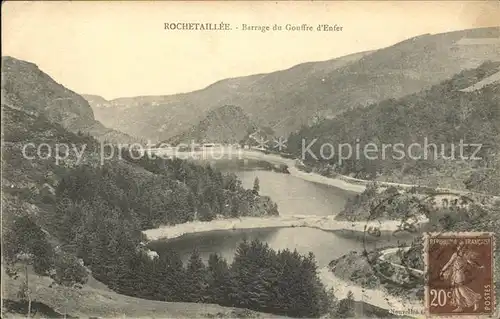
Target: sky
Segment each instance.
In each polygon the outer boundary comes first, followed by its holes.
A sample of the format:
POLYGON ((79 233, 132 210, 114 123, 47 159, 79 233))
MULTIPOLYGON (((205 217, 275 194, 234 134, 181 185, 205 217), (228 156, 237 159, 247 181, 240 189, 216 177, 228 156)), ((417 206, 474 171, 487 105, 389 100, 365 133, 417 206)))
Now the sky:
POLYGON ((280 70, 305 62, 326 60, 357 52, 382 48, 414 36, 427 33, 438 33, 500 24, 500 1, 479 2, 440 1, 380 2, 359 1, 345 2, 147 2, 78 2, 7 2, 2 5, 2 54, 33 62, 58 82, 80 94, 98 94, 108 99, 144 95, 165 95, 191 91, 203 88, 221 79, 280 70), (320 32, 278 31, 274 32, 242 31, 242 24, 253 25, 311 25, 315 31, 318 24, 342 25, 342 31, 320 32), (172 22, 229 23, 232 31, 173 31, 164 29, 164 23, 172 22))

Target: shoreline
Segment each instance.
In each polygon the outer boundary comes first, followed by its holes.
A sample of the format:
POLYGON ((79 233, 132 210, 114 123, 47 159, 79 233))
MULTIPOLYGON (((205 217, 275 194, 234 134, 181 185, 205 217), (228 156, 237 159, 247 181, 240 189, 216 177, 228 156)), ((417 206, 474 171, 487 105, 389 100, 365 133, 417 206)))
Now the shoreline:
POLYGON ((423 310, 422 303, 417 300, 407 300, 390 294, 382 288, 366 288, 344 279, 339 278, 328 269, 328 267, 324 267, 317 270, 322 283, 326 286, 327 289, 332 289, 336 298, 341 299, 346 298, 349 291, 352 291, 354 301, 361 301, 387 310, 396 315, 403 315, 414 318, 425 318, 423 310))
MULTIPOLYGON (((352 292, 354 300, 361 301, 374 305, 387 310, 395 315, 402 315, 413 318, 425 318, 425 314, 422 300, 399 296, 391 293, 383 286, 373 288, 369 288, 335 274, 328 266, 319 269, 318 273, 324 285, 328 288, 332 288, 334 292, 335 297, 341 299, 346 297, 348 292, 352 292)), ((423 276, 423 271, 418 269, 408 268, 396 263, 387 260, 386 257, 391 254, 396 253, 401 247, 387 248, 380 252, 379 260, 388 262, 393 267, 407 271, 411 271, 418 276, 423 276)), ((407 246, 401 248, 405 250, 411 248, 407 246)))
POLYGON ((169 150, 153 149, 149 151, 156 152, 160 155, 170 157, 168 156, 177 157, 182 159, 205 160, 212 160, 214 161, 224 159, 242 159, 267 161, 272 164, 282 164, 287 165, 288 170, 291 175, 302 179, 308 181, 325 185, 336 187, 346 191, 360 193, 364 191, 366 187, 363 183, 347 181, 339 178, 333 178, 327 177, 314 173, 309 173, 299 170, 296 166, 296 159, 288 159, 276 154, 265 154, 258 151, 241 149, 223 148, 221 152, 216 149, 209 150, 210 152, 205 151, 183 152, 170 152, 169 150))
MULTIPOLYGON (((272 164, 286 164, 290 175, 315 183, 336 187, 343 190, 357 193, 361 193, 365 190, 367 185, 374 182, 383 187, 394 187, 405 190, 415 187, 421 187, 426 188, 429 186, 423 185, 408 184, 393 182, 375 181, 359 179, 343 175, 338 174, 334 177, 328 177, 312 172, 308 173, 296 167, 298 159, 289 159, 276 154, 266 154, 262 152, 249 149, 241 149, 224 147, 220 149, 212 149, 208 151, 181 152, 175 151, 173 152, 166 149, 150 149, 149 152, 156 152, 162 156, 171 157, 177 157, 185 159, 202 160, 214 161, 224 159, 244 159, 266 161, 272 164)), ((475 195, 480 197, 489 198, 494 201, 500 200, 500 196, 464 190, 453 189, 437 187, 438 188, 429 187, 440 193, 453 194, 459 196, 475 195)))
MULTIPOLYGON (((366 225, 377 226, 382 231, 393 231, 399 228, 400 221, 366 222, 354 222, 338 221, 332 216, 321 216, 293 215, 291 216, 247 217, 232 219, 221 219, 208 222, 202 222, 198 221, 156 228, 143 231, 149 241, 176 239, 189 234, 197 234, 214 231, 295 227, 306 227, 318 229, 325 231, 348 231, 363 234, 366 225)), ((391 295, 383 289, 366 288, 338 277, 326 267, 318 268, 318 275, 327 289, 333 288, 335 296, 338 300, 346 298, 349 291, 353 292, 354 300, 364 302, 388 310, 394 314, 404 314, 409 317, 421 318, 414 313, 422 311, 421 305, 416 301, 411 301, 391 295)), ((424 217, 418 221, 425 224, 424 217)))
MULTIPOLYGON (((309 227, 325 231, 340 231, 363 234, 368 227, 373 226, 379 228, 381 232, 392 232, 399 229, 401 221, 396 220, 374 221, 364 221, 352 222, 334 220, 335 216, 293 215, 289 216, 257 217, 245 217, 234 219, 221 219, 208 222, 201 222, 197 221, 170 226, 162 226, 158 228, 142 231, 149 241, 174 239, 188 234, 201 233, 213 231, 254 229, 263 228, 309 227)), ((347 292, 352 291, 355 301, 362 301, 387 310, 396 315, 403 315, 415 318, 424 318, 422 303, 417 300, 410 300, 389 294, 384 288, 366 288, 338 277, 325 266, 317 270, 321 281, 328 289, 333 288, 336 298, 342 299, 347 297, 347 292)), ((340 175, 333 177, 327 177, 313 172, 309 173, 301 170, 296 166, 298 160, 288 159, 276 154, 265 154, 261 152, 249 150, 235 150, 236 158, 243 159, 267 161, 271 164, 287 164, 290 175, 311 182, 330 186, 359 194, 365 190, 367 185, 374 181, 362 180, 346 176, 340 175)), ((458 195, 475 194, 498 200, 498 196, 472 192, 442 188, 434 188, 434 191, 458 195)), ((383 187, 389 187, 393 186, 405 190, 420 186, 415 185, 375 181, 379 185, 383 187)), ((429 221, 424 216, 420 216, 417 223, 421 225, 429 221)), ((222 159, 226 154, 231 160, 231 153, 225 154, 220 153, 219 157, 213 156, 213 160, 222 159)), ((388 253, 392 253, 392 249, 387 249, 381 257, 383 261, 388 253)), ((193 153, 184 153, 182 157, 192 157, 193 153)), ((389 262, 392 266, 398 268, 403 266, 389 262)), ((421 270, 411 269, 420 275, 421 270)), ((201 152, 197 155, 207 155, 201 152)))
MULTIPOLYGON (((366 227, 378 227, 381 232, 387 231, 390 232, 398 230, 401 223, 399 220, 371 221, 361 221, 355 222, 335 220, 335 216, 295 215, 289 216, 251 217, 246 217, 226 219, 219 219, 208 222, 196 221, 173 225, 167 225, 152 229, 142 231, 149 241, 174 239, 187 234, 201 233, 213 231, 270 228, 305 227, 313 228, 325 231, 347 231, 364 233, 366 227)), ((418 221, 419 225, 427 222, 423 215, 418 221)))

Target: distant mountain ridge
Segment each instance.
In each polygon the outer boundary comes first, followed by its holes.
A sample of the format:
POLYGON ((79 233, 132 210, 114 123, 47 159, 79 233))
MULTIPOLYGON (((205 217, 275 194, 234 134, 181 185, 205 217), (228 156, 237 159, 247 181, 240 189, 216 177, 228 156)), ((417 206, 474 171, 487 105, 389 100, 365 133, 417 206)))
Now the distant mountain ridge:
POLYGON ((35 116, 42 114, 52 121, 73 132, 80 131, 94 136, 101 140, 126 143, 139 140, 124 133, 106 127, 99 122, 95 120, 93 111, 86 99, 56 82, 48 75, 42 71, 33 63, 6 56, 2 60, 2 104, 35 116))
POLYGON ((81 96, 86 99, 89 103, 90 104, 95 106, 96 107, 102 107, 111 106, 110 102, 104 98, 100 96, 96 95, 86 94, 82 94, 81 96))
POLYGON ((203 89, 188 93, 160 96, 146 96, 116 99, 100 105, 89 100, 98 119, 108 126, 123 130, 127 133, 155 140, 165 140, 187 130, 201 120, 207 111, 225 105, 240 106, 257 125, 270 127, 280 135, 286 135, 305 125, 310 125, 313 118, 330 118, 352 107, 379 102, 388 98, 397 98, 420 91, 444 80, 465 69, 477 67, 486 60, 500 60, 500 33, 499 28, 481 28, 432 35, 426 34, 409 39, 388 47, 374 51, 357 53, 327 61, 304 63, 282 71, 221 80, 203 89))
POLYGON ((119 128, 125 132, 145 138, 156 140, 166 140, 185 131, 202 120, 207 111, 226 105, 233 105, 241 107, 251 119, 259 125, 269 126, 265 112, 259 110, 261 102, 267 108, 267 112, 280 112, 279 108, 274 103, 283 99, 288 100, 288 92, 281 86, 285 84, 288 90, 294 90, 293 86, 303 86, 301 75, 308 74, 320 81, 324 74, 361 57, 364 53, 358 53, 329 61, 304 63, 283 71, 266 74, 260 74, 221 80, 201 90, 180 94, 161 96, 145 96, 115 99, 104 103, 96 103, 97 99, 85 95, 93 108, 97 119, 111 127, 119 128), (289 76, 288 80, 280 79, 289 76))
POLYGON ((498 157, 500 150, 500 80, 492 81, 476 90, 463 90, 474 86, 500 72, 500 61, 483 63, 480 67, 463 71, 450 78, 426 90, 397 99, 388 99, 364 108, 358 108, 347 111, 333 119, 324 120, 310 127, 305 127, 296 133, 290 135, 288 141, 288 150, 297 156, 306 156, 305 161, 326 176, 337 173, 363 179, 458 189, 466 189, 498 195, 500 184, 500 161, 498 157), (362 151, 359 157, 353 156, 340 160, 340 152, 321 157, 321 147, 327 143, 336 144, 349 143, 353 148, 357 145, 361 151, 368 143, 374 143, 378 148, 376 157, 362 151), (402 157, 380 148, 384 144, 393 146, 399 144, 406 148, 402 157), (313 142, 309 148, 310 152, 304 152, 304 140, 306 146, 313 142), (460 142, 470 146, 460 150, 460 142), (409 148, 414 144, 418 145, 417 150, 409 148), (480 149, 471 146, 480 145, 480 149))

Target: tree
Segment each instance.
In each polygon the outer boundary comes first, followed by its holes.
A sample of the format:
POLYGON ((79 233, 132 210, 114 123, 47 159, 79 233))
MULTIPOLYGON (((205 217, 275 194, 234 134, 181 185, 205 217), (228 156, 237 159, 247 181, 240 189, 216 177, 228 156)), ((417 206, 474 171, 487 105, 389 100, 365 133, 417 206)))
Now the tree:
POLYGON ((329 318, 334 319, 338 318, 337 312, 338 310, 339 305, 339 301, 334 292, 334 288, 330 288, 326 293, 326 297, 325 312, 326 315, 325 318, 329 318))
POLYGON ((276 257, 276 253, 270 249, 267 243, 263 243, 257 239, 249 243, 245 241, 239 245, 231 267, 232 293, 232 299, 236 307, 243 307, 261 311, 267 310, 270 306, 273 300, 272 287, 276 282, 272 265, 276 257))
POLYGON ((299 286, 301 291, 299 300, 303 300, 304 306, 297 309, 302 312, 303 316, 310 317, 318 317, 328 311, 329 305, 327 292, 317 273, 317 266, 314 254, 311 252, 306 256, 301 256, 294 250, 294 257, 300 261, 299 272, 303 276, 300 276, 300 282, 299 286))
POLYGON ((209 204, 205 202, 206 203, 203 203, 201 208, 200 209, 199 213, 198 218, 200 221, 210 221, 214 219, 215 218, 215 214, 212 210, 209 204))
POLYGON ((207 277, 208 275, 207 284, 207 291, 209 299, 208 301, 214 303, 225 306, 231 306, 231 301, 229 297, 231 284, 229 268, 226 260, 217 254, 210 254, 208 262, 207 277))
MULTIPOLYGON (((137 297, 158 300, 203 302, 206 298, 207 270, 198 253, 194 252, 185 269, 178 255, 168 255, 150 259, 140 243, 144 241, 140 230, 164 224, 177 224, 197 219, 210 221, 220 214, 234 217, 248 215, 258 208, 261 200, 252 190, 243 188, 239 179, 234 174, 226 175, 209 167, 198 166, 180 159, 154 161, 144 157, 137 161, 125 155, 125 159, 153 173, 144 175, 140 180, 125 165, 96 167, 84 166, 67 171, 57 188, 57 207, 51 231, 64 246, 64 250, 69 252, 68 247, 72 247, 77 257, 82 258, 92 271, 94 277, 116 292, 137 297)), ((212 264, 212 284, 226 282, 229 267, 225 261, 217 260, 212 264)), ((218 292, 214 298, 226 303, 222 292, 218 292)), ((231 284, 226 284, 222 290, 227 292, 231 284)))
POLYGON ((39 275, 48 275, 53 267, 53 250, 45 235, 44 231, 28 216, 20 216, 14 218, 11 224, 6 221, 3 231, 3 256, 6 267, 6 272, 10 277, 17 278, 21 269, 17 268, 17 264, 21 264, 24 271, 24 282, 19 295, 23 299, 28 301, 27 317, 31 316, 31 293, 29 285, 29 279, 28 266, 32 265, 34 272, 39 275))
MULTIPOLYGON (((86 283, 88 279, 88 273, 86 269, 83 265, 83 261, 78 260, 75 256, 64 252, 60 252, 57 256, 55 260, 55 271, 51 274, 51 278, 54 280, 54 284, 61 286, 65 290, 73 288, 82 288, 82 285, 86 283)), ((64 295, 66 299, 64 310, 64 317, 66 318, 67 309, 68 305, 68 295, 69 291, 65 291, 64 295)))
POLYGON ((354 297, 352 291, 348 291, 347 297, 339 302, 339 305, 337 309, 337 318, 351 318, 355 316, 354 309, 354 302, 355 304, 354 297))
POLYGON ((253 193, 256 195, 258 195, 260 190, 260 182, 258 178, 259 177, 255 177, 253 187, 253 193))
POLYGON ((229 216, 233 218, 236 218, 240 216, 240 200, 238 197, 234 196, 230 201, 230 209, 229 216))
POLYGON ((230 191, 234 192, 239 190, 240 188, 241 190, 241 182, 238 178, 234 173, 232 173, 225 175, 224 178, 223 188, 230 191))
POLYGON ((169 301, 184 301, 186 292, 186 270, 185 270, 181 259, 179 255, 176 251, 172 251, 168 252, 164 252, 159 258, 165 258, 167 263, 167 270, 168 274, 165 279, 165 284, 169 289, 169 294, 166 300, 169 301))
POLYGON ((296 317, 318 317, 328 312, 331 306, 328 299, 328 295, 318 276, 316 262, 312 254, 306 256, 300 255, 297 251, 291 252, 287 250, 276 252, 265 243, 255 240, 251 242, 244 241, 239 245, 233 262, 231 266, 231 299, 232 305, 249 309, 296 317))
POLYGON ((194 249, 192 253, 188 262, 186 272, 186 278, 185 287, 186 293, 185 297, 187 302, 203 302, 206 298, 207 277, 206 270, 205 266, 197 249, 194 249))

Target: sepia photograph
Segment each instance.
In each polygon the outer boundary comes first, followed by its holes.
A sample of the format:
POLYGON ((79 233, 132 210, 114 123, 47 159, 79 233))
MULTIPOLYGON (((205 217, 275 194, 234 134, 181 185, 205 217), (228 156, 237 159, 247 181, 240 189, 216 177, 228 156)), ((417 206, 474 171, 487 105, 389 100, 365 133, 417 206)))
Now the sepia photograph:
POLYGON ((500 233, 500 0, 476 1, 3 1, 1 8, 1 318, 297 318, 500 318, 500 244, 495 243, 500 233))

